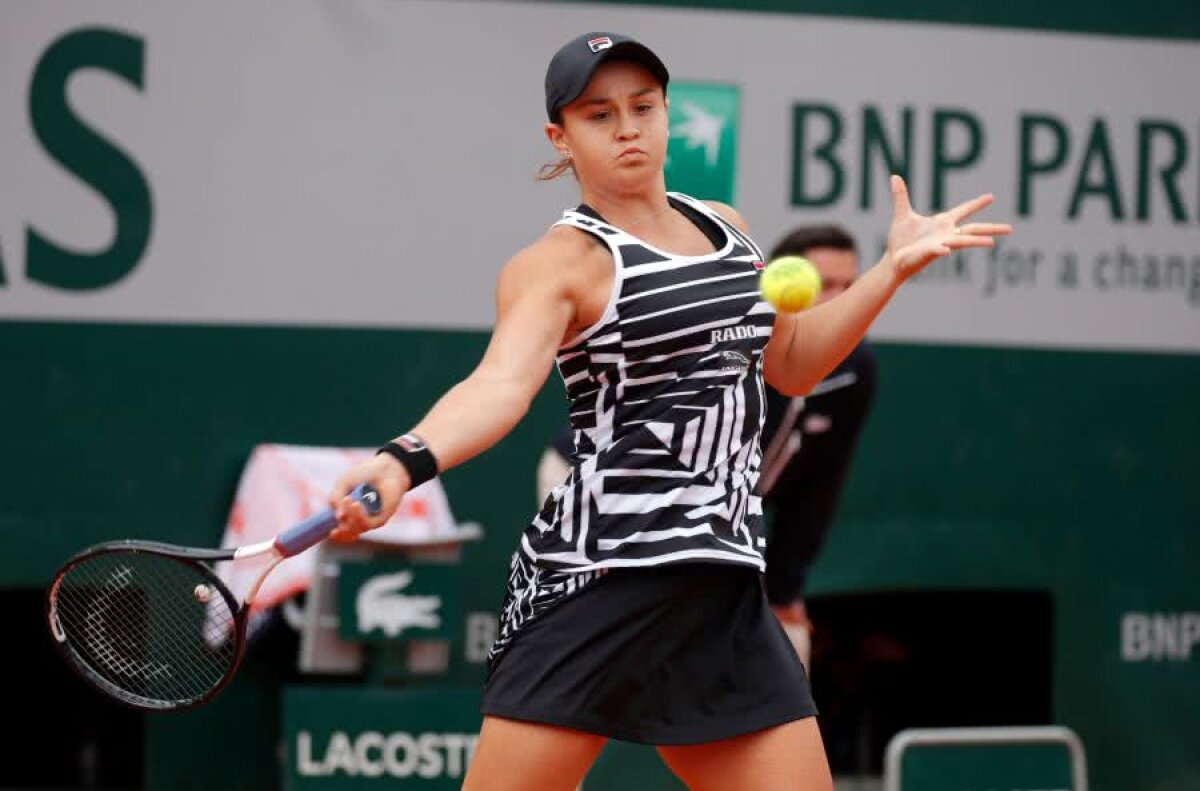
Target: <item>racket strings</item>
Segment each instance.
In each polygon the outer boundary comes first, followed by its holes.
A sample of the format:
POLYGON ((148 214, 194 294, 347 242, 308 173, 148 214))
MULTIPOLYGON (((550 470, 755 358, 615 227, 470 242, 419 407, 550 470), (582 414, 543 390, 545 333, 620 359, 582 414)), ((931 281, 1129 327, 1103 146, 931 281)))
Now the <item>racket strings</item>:
POLYGON ((171 659, 170 652, 162 649, 153 652, 148 649, 147 620, 133 613, 128 605, 113 606, 112 595, 85 593, 83 597, 60 594, 60 617, 72 648, 91 669, 107 680, 131 693, 148 697, 172 697, 165 684, 172 674, 181 669, 187 673, 204 675, 207 669, 185 655, 171 659), (155 694, 150 683, 157 680, 159 694, 155 694), (82 606, 74 606, 76 598, 82 600, 82 606))
MULTIPOLYGON (((162 591, 183 586, 174 585, 151 563, 139 579, 136 587, 131 588, 133 578, 129 566, 125 565, 109 575, 100 590, 88 602, 82 616, 84 628, 83 640, 75 647, 82 647, 110 673, 142 684, 153 679, 165 681, 180 670, 203 679, 212 676, 212 664, 197 661, 192 651, 172 651, 173 644, 162 638, 178 634, 190 641, 195 628, 194 617, 182 620, 177 611, 163 606, 151 611, 145 597, 145 591, 162 591), (134 606, 114 600, 122 588, 137 598, 134 606), (158 622, 154 633, 149 632, 147 615, 151 613, 158 622)), ((172 564, 188 570, 190 576, 203 577, 180 564, 172 564)))
POLYGON ((187 561, 143 552, 115 552, 92 556, 73 566, 59 582, 55 602, 58 625, 72 651, 87 669, 108 683, 139 699, 166 703, 185 702, 202 697, 220 683, 236 663, 237 649, 233 635, 235 617, 226 600, 200 568, 187 561))
POLYGON ((227 664, 218 656, 198 656, 193 647, 198 629, 194 612, 181 619, 177 601, 172 608, 155 603, 155 592, 186 589, 192 578, 203 579, 200 574, 182 564, 166 561, 187 571, 183 584, 166 576, 153 565, 135 578, 129 565, 125 564, 108 574, 102 585, 91 584, 71 590, 84 593, 82 597, 64 595, 60 586, 60 599, 79 627, 73 630, 64 626, 74 648, 94 671, 128 692, 150 698, 183 699, 190 697, 189 683, 206 690, 219 681, 227 664), (75 599, 83 605, 77 608, 75 599))
MULTIPOLYGON (((111 634, 127 635, 141 633, 145 628, 145 623, 137 619, 127 610, 108 607, 103 601, 87 609, 83 619, 86 625, 86 641, 81 645, 89 650, 92 656, 111 672, 130 678, 140 678, 145 679, 171 672, 170 664, 157 660, 146 659, 142 660, 134 659, 128 651, 122 651, 111 634)), ((205 673, 207 669, 193 662, 187 655, 180 657, 183 664, 188 666, 192 672, 205 673)), ((183 623, 174 623, 171 628, 187 628, 183 623)), ((130 648, 135 645, 127 642, 125 647, 130 648)))

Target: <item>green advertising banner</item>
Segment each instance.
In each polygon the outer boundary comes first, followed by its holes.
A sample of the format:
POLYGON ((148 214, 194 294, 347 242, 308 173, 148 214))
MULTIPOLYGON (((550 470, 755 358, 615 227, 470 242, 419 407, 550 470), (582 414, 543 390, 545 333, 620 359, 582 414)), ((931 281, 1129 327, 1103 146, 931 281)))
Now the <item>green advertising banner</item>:
POLYGON ((348 640, 459 639, 463 632, 463 616, 459 592, 462 571, 457 565, 411 564, 392 562, 373 563, 343 563, 340 568, 338 591, 339 637, 348 640))
POLYGON ((285 689, 283 701, 283 725, 286 738, 286 765, 284 787, 287 791, 336 791, 340 789, 395 788, 400 780, 405 788, 436 790, 459 788, 476 744, 481 721, 477 689, 446 688, 417 690, 295 686, 285 689))
POLYGON ((670 101, 669 116, 670 139, 665 174, 668 189, 727 203, 734 202, 739 114, 739 90, 736 85, 692 82, 671 82, 668 92, 670 101))

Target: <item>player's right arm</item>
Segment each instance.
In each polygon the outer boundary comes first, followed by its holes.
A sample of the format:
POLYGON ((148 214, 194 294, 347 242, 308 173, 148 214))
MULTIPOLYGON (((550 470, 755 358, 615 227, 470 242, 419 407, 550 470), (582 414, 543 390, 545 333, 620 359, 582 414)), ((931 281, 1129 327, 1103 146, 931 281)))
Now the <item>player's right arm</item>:
MULTIPOLYGON (((439 471, 445 471, 491 448, 520 421, 548 376, 561 343, 581 321, 579 307, 586 285, 576 264, 586 242, 578 232, 556 229, 513 257, 501 270, 496 286, 496 324, 484 355, 472 373, 444 394, 411 431, 422 439, 438 461, 439 471)), ((407 471, 394 457, 382 453, 348 470, 336 483, 330 498, 339 515, 339 528, 333 537, 343 539, 385 523, 410 485, 407 471), (357 483, 370 482, 381 492, 383 507, 379 515, 368 520, 362 509, 347 502, 346 495, 357 483)))

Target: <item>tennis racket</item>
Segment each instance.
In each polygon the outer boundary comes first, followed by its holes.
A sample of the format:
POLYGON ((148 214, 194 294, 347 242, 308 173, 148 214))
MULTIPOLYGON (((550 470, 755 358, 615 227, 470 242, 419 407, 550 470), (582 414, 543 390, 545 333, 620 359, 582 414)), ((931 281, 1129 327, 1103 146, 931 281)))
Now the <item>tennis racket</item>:
MULTIPOLYGON (((191 708, 211 700, 234 676, 245 650, 247 619, 262 583, 276 565, 326 538, 337 525, 333 509, 325 509, 270 540, 242 547, 216 550, 190 548, 149 541, 125 540, 97 544, 72 557, 56 574, 47 592, 46 611, 52 637, 70 665, 93 687, 122 703, 142 710, 167 711, 191 708), (240 603, 216 574, 211 564, 218 561, 240 562, 253 558, 265 566, 240 603)), ((373 516, 381 509, 377 490, 363 483, 350 494, 373 516)))

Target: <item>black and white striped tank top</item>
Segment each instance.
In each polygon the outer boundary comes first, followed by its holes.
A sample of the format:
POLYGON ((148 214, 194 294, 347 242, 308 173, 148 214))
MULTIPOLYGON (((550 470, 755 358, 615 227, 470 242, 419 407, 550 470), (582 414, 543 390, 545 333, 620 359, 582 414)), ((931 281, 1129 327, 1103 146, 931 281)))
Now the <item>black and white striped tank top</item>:
POLYGON ((567 479, 552 492, 522 537, 521 548, 527 558, 541 568, 573 571, 691 561, 735 563, 764 568, 761 500, 755 492, 761 461, 759 440, 765 409, 761 358, 774 320, 774 309, 760 297, 757 282, 763 254, 752 240, 701 201, 672 192, 668 200, 719 245, 713 253, 694 256, 672 255, 606 223, 585 207, 565 212, 558 225, 569 225, 595 236, 611 250, 615 269, 611 297, 600 320, 561 348, 556 363, 566 387, 577 454, 567 479))

